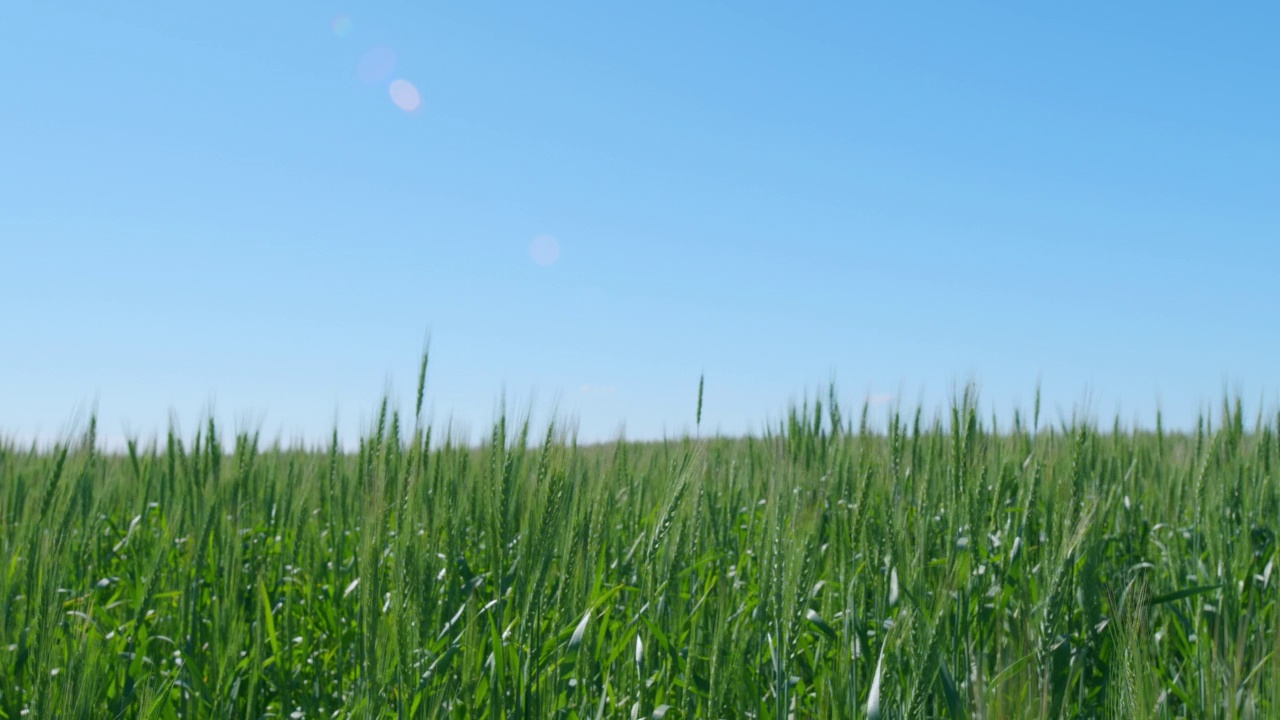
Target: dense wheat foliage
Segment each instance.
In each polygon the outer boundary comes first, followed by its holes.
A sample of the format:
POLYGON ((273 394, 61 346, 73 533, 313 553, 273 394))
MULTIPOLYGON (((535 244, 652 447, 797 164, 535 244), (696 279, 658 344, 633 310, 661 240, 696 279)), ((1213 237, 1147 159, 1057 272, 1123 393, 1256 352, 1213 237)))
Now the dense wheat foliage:
POLYGON ((874 433, 863 416, 851 422, 829 398, 797 408, 769 435, 752 439, 698 439, 580 448, 556 429, 533 439, 527 422, 498 421, 484 447, 466 447, 385 409, 356 453, 262 448, 252 436, 226 437, 212 424, 110 457, 97 450, 92 423, 82 439, 50 450, 0 446, 0 714, 5 717, 290 718, 855 718, 1280 717, 1280 623, 1275 566, 1280 518, 1280 446, 1275 419, 1246 420, 1234 404, 1186 436, 1011 418, 997 433, 966 395, 943 415, 895 414, 874 433))

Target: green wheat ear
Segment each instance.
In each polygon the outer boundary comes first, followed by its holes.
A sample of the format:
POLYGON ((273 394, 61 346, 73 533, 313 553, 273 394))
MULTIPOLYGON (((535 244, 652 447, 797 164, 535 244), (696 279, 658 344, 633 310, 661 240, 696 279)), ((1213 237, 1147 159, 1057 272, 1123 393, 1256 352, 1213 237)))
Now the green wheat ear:
POLYGON ((699 382, 696 415, 696 425, 700 431, 700 427, 703 404, 703 396, 705 375, 701 373, 699 382))
POLYGON ((429 352, 430 346, 429 339, 423 351, 419 371, 415 407, 415 420, 420 421, 422 404, 424 398, 425 382, 429 359, 429 352))

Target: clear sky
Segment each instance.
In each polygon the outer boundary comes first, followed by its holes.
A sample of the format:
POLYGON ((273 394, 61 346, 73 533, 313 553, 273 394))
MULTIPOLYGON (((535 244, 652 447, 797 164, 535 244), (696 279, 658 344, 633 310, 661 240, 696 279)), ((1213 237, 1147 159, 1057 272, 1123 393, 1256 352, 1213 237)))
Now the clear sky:
POLYGON ((93 407, 108 438, 162 431, 171 412, 188 433, 204 412, 271 438, 321 440, 335 427, 353 439, 387 389, 410 412, 423 335, 433 338, 427 403, 437 422, 452 417, 481 432, 504 391, 511 405, 577 416, 583 440, 676 434, 693 425, 699 373, 707 375, 703 431, 745 432, 835 376, 846 402, 938 406, 970 378, 999 415, 1028 405, 1040 380, 1049 419, 1083 405, 1102 419, 1151 424, 1158 404, 1171 425, 1187 426, 1226 390, 1242 392, 1248 409, 1274 411, 1280 387, 1280 92, 1280 5, 1143 2, 1020 3, 536 2, 229 2, 4 0, 0 19, 0 433, 52 438, 93 407))

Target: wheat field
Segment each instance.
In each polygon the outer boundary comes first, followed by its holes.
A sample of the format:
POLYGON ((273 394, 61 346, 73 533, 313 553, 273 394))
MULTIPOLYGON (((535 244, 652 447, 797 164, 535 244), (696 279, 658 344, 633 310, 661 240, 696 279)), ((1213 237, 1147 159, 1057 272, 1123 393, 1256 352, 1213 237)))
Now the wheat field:
POLYGON ((883 424, 844 414, 832 391, 799 404, 761 436, 743 438, 698 437, 581 447, 555 424, 533 438, 529 419, 500 417, 478 448, 421 422, 425 357, 413 417, 402 416, 386 401, 356 452, 342 452, 336 432, 328 448, 264 447, 254 435, 227 436, 211 421, 194 433, 130 442, 126 453, 103 453, 92 420, 81 436, 50 448, 0 443, 0 717, 20 718, 1280 718, 1280 624, 1275 567, 1280 516, 1280 418, 1245 418, 1238 402, 1227 402, 1189 434, 1041 421, 1039 409, 1001 421, 980 416, 976 395, 966 392, 940 413, 891 411, 883 424))

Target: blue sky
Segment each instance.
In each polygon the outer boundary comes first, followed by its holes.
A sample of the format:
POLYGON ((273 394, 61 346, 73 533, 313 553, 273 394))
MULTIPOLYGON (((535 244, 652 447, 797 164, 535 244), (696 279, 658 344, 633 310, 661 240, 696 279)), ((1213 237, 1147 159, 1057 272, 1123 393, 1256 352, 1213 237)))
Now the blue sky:
POLYGON ((692 426, 699 373, 707 373, 704 431, 747 432, 834 376, 846 401, 939 408, 957 385, 976 379, 986 403, 1002 416, 1029 403, 1040 381, 1050 419, 1078 408, 1149 425, 1159 404, 1171 425, 1184 427, 1226 390, 1242 392, 1248 409, 1274 411, 1280 387, 1277 270, 1280 266, 1280 52, 1273 41, 1280 14, 1272 2, 1216 7, 1179 3, 962 3, 564 2, 206 3, 7 0, 0 20, 0 433, 53 438, 93 407, 108 438, 161 431, 172 413, 188 432, 204 412, 271 438, 321 440, 334 426, 353 439, 386 390, 409 408, 424 334, 433 338, 427 401, 433 416, 483 430, 503 394, 514 407, 576 415, 583 440, 671 435, 692 426))

